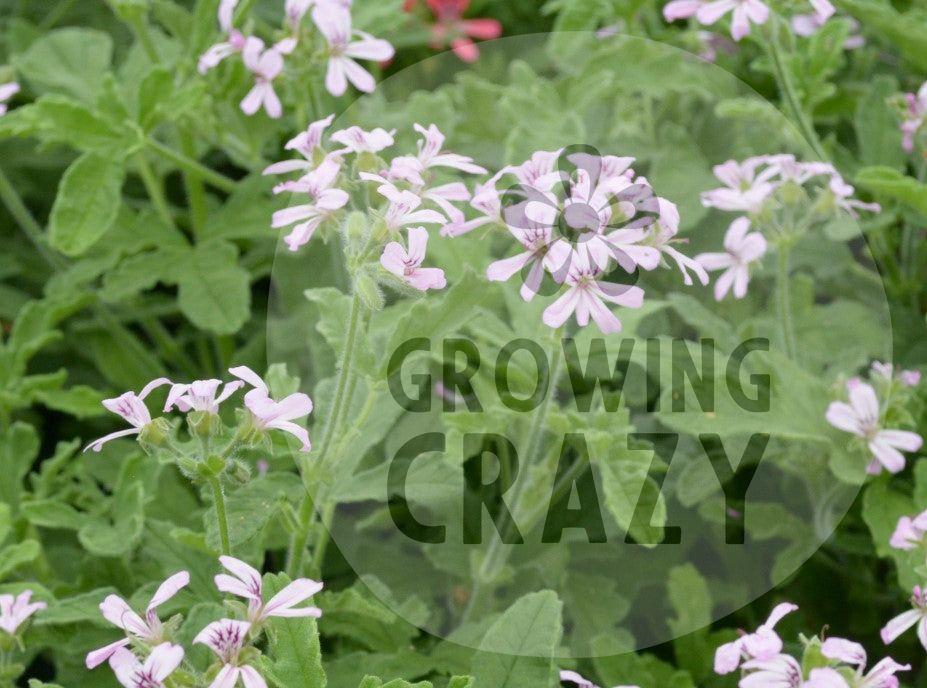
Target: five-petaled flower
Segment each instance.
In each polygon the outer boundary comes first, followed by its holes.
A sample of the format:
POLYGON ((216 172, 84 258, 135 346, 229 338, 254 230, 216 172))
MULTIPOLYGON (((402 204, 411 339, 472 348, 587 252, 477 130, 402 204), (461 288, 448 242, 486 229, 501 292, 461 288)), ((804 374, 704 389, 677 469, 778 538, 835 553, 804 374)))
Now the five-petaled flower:
POLYGON ((398 277, 417 290, 440 289, 446 286, 445 272, 439 268, 425 268, 421 267, 425 257, 428 239, 427 230, 423 227, 410 227, 408 231, 408 250, 396 241, 390 242, 385 246, 380 261, 384 268, 398 277))
POLYGON ((175 407, 183 412, 196 411, 217 414, 219 409, 219 405, 245 384, 241 381, 234 381, 226 383, 219 394, 219 388, 224 383, 216 378, 206 380, 197 380, 187 384, 179 383, 173 383, 169 391, 164 408, 165 413, 175 407))
POLYGON ((285 150, 295 150, 304 158, 287 160, 271 164, 263 170, 263 175, 273 175, 286 174, 297 171, 308 173, 314 168, 313 155, 315 150, 321 147, 323 133, 330 125, 334 118, 333 114, 325 118, 311 123, 306 130, 301 132, 285 144, 285 150))
POLYGON ((305 417, 312 412, 313 405, 311 400, 306 394, 298 392, 291 394, 279 401, 272 399, 267 385, 259 375, 245 365, 228 369, 230 373, 254 387, 244 397, 245 406, 250 411, 254 427, 258 430, 276 429, 291 434, 301 442, 300 451, 307 452, 312 449, 307 430, 292 421, 305 417))
POLYGON ((349 10, 338 3, 324 2, 316 5, 312 12, 313 20, 328 42, 329 57, 325 82, 326 89, 334 96, 342 96, 345 92, 349 81, 360 91, 369 93, 375 89, 375 81, 372 75, 355 61, 357 59, 379 61, 389 60, 394 56, 394 50, 391 44, 384 40, 375 38, 367 33, 352 29, 351 15, 349 10), (352 40, 356 35, 358 39, 352 40))
POLYGON ((241 110, 248 115, 254 115, 262 106, 269 117, 276 119, 282 116, 282 104, 273 87, 273 81, 282 73, 284 66, 283 56, 292 52, 296 46, 295 39, 285 39, 266 49, 263 40, 249 36, 242 51, 242 58, 245 65, 254 77, 256 83, 240 103, 241 110))
POLYGON ((221 0, 217 11, 220 27, 227 36, 227 40, 214 44, 198 59, 198 71, 203 74, 215 67, 226 58, 244 49, 247 39, 243 34, 235 29, 232 24, 234 11, 239 0, 221 0))
POLYGON ((927 533, 927 509, 913 518, 908 516, 901 516, 898 521, 889 541, 890 546, 896 549, 903 550, 912 550, 920 547, 923 543, 925 533, 927 533))
POLYGON ((117 649, 109 659, 109 663, 120 683, 126 688, 164 688, 164 681, 182 662, 185 653, 180 646, 169 643, 163 643, 154 647, 144 662, 140 662, 132 652, 124 648, 117 649))
POLYGON ((714 672, 724 675, 733 672, 744 663, 744 668, 772 672, 787 671, 792 667, 786 667, 787 662, 781 661, 783 644, 781 639, 774 629, 782 618, 798 609, 796 605, 789 603, 781 603, 774 608, 766 621, 752 633, 746 634, 735 640, 720 646, 716 651, 714 661, 714 672))
MULTIPOLYGON (((434 17, 435 21, 431 28, 432 39, 431 46, 437 50, 449 44, 454 53, 464 62, 475 62, 479 56, 479 49, 472 39, 487 40, 498 38, 502 33, 502 25, 497 20, 486 18, 464 19, 463 15, 470 5, 470 0, 425 0, 434 17)), ((406 0, 404 4, 405 11, 412 11, 418 0, 406 0)))
POLYGON ((269 617, 320 617, 322 613, 319 608, 310 606, 297 606, 322 589, 323 583, 303 578, 291 582, 265 603, 263 599, 261 575, 258 571, 243 561, 230 556, 221 556, 220 562, 224 568, 232 574, 218 574, 215 578, 216 585, 220 591, 248 599, 248 621, 255 626, 259 625, 269 617))
POLYGON ((272 228, 278 228, 297 223, 284 240, 290 251, 296 251, 302 246, 309 242, 317 229, 323 222, 348 203, 349 195, 343 189, 331 188, 340 171, 340 158, 330 154, 319 166, 298 180, 281 183, 274 189, 275 193, 287 191, 306 194, 312 202, 293 206, 274 212, 272 220, 272 228))
POLYGON ((395 131, 387 131, 379 127, 369 131, 364 130, 358 126, 351 126, 346 129, 337 131, 330 136, 331 140, 342 144, 346 148, 335 152, 342 153, 350 152, 357 153, 376 153, 394 144, 394 137, 395 131))
POLYGON ((15 596, 11 594, 0 594, 0 629, 10 635, 15 635, 20 626, 30 617, 37 612, 46 608, 46 603, 41 601, 31 602, 32 590, 25 590, 15 596))
POLYGON ((99 607, 104 619, 127 632, 127 637, 91 652, 87 654, 85 662, 88 669, 93 669, 111 657, 120 648, 126 647, 134 638, 153 645, 163 641, 164 628, 156 612, 157 607, 174 597, 179 591, 189 583, 190 577, 188 571, 181 571, 171 576, 161 584, 149 602, 143 618, 131 609, 125 600, 116 595, 108 595, 99 607))
POLYGON ((222 665, 209 688, 234 688, 240 678, 246 688, 266 688, 267 684, 255 668, 240 661, 240 654, 252 625, 249 622, 224 618, 209 624, 194 638, 193 642, 206 645, 216 654, 222 665))
POLYGON ((879 474, 883 467, 892 473, 899 473, 905 466, 905 459, 901 451, 915 452, 919 450, 923 443, 922 437, 914 432, 901 430, 883 429, 881 423, 881 413, 879 400, 873 387, 856 377, 847 382, 847 388, 849 403, 835 401, 830 404, 826 413, 826 419, 832 426, 863 439, 874 457, 868 468, 868 473, 879 474))
MULTIPOLYGON (((852 683, 853 688, 897 688, 899 684, 894 673, 910 670, 910 665, 901 665, 890 657, 886 657, 879 661, 867 673, 865 669, 868 660, 866 650, 858 643, 843 638, 831 637, 821 643, 821 654, 827 658, 845 664, 853 672, 852 683)), ((803 684, 803 688, 849 688, 851 685, 844 674, 831 667, 811 670, 808 683, 803 684)))
POLYGON ((732 222, 724 238, 725 252, 715 252, 699 254, 694 259, 707 271, 725 270, 714 285, 714 296, 717 301, 723 300, 732 287, 734 296, 739 299, 746 295, 750 277, 750 264, 760 260, 766 252, 767 242, 760 232, 749 232, 751 221, 746 217, 739 217, 732 222))
POLYGON ((769 156, 754 156, 743 161, 729 160, 713 167, 714 175, 726 186, 702 193, 701 198, 703 206, 717 208, 721 210, 755 212, 775 189, 775 185, 771 180, 779 171, 778 166, 769 165, 769 156), (761 165, 766 165, 765 169, 759 170, 761 165))
POLYGON ((161 386, 171 384, 170 380, 166 378, 159 378, 149 383, 137 394, 130 391, 114 398, 103 400, 104 407, 126 420, 133 427, 108 434, 91 442, 83 451, 90 449, 98 453, 104 444, 114 439, 141 433, 142 429, 153 421, 150 413, 143 400, 155 389, 161 386))

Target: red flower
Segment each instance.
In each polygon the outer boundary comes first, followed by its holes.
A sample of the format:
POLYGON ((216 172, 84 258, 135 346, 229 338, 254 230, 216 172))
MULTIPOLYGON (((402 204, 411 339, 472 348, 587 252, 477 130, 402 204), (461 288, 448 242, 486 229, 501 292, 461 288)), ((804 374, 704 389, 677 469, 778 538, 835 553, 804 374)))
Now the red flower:
MULTIPOLYGON (((435 21, 431 28, 432 36, 432 48, 441 49, 449 45, 456 55, 465 62, 475 62, 479 56, 479 49, 472 39, 488 40, 498 38, 502 33, 502 26, 497 20, 485 18, 471 19, 463 19, 463 15, 469 7, 470 0, 425 0, 434 17, 435 21)), ((418 3, 418 0, 404 0, 404 10, 410 13, 418 3)))

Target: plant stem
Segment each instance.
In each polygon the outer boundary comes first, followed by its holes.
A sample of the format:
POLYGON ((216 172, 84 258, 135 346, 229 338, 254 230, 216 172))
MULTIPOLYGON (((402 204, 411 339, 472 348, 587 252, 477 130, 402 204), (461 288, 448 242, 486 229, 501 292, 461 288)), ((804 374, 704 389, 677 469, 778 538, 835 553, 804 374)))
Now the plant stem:
POLYGON ((813 124, 803 108, 794 85, 791 74, 784 64, 781 46, 779 40, 779 21, 778 16, 774 14, 767 31, 768 37, 766 45, 772 65, 775 79, 781 95, 801 133, 821 161, 826 161, 826 156, 824 150, 813 124))
POLYGON ((222 554, 227 555, 231 554, 231 550, 225 499, 220 480, 216 476, 211 476, 208 480, 212 489, 214 502, 221 544, 222 554))
POLYGON ((792 316, 792 309, 789 280, 789 255, 791 248, 791 243, 786 240, 779 243, 777 253, 778 254, 776 280, 778 309, 778 313, 787 356, 794 361, 796 357, 796 346, 792 316))
MULTIPOLYGON (((343 420, 344 415, 350 404, 349 388, 353 392, 353 387, 348 384, 351 377, 355 344, 361 318, 362 307, 359 295, 355 293, 352 298, 342 361, 337 380, 331 408, 319 452, 315 462, 321 475, 325 475, 329 451, 343 420)), ((299 524, 291 539, 287 570, 288 575, 292 578, 298 576, 301 569, 314 513, 314 506, 308 481, 308 470, 305 464, 302 468, 302 475, 306 492, 299 513, 299 524)), ((332 506, 326 505, 323 510, 323 527, 313 555, 314 568, 322 566, 319 554, 320 549, 324 553, 325 547, 324 540, 328 538, 326 521, 331 521, 332 506)))
MULTIPOLYGON (((194 236, 198 236, 206 222, 208 211, 205 192, 201 177, 185 169, 184 174, 184 184, 188 200, 190 215, 190 224, 193 229, 194 236)), ((196 152, 192 136, 186 129, 179 127, 178 132, 182 154, 192 160, 196 152)))
POLYGON ((146 142, 148 146, 173 163, 183 171, 201 179, 205 182, 223 191, 230 193, 236 189, 237 185, 236 181, 224 175, 213 170, 194 159, 152 138, 148 138, 146 142))
POLYGON ((50 266, 62 270, 66 265, 66 261, 51 250, 48 246, 46 237, 43 229, 32 215, 6 175, 0 167, 0 198, 14 219, 50 266))
POLYGON ((171 228, 175 228, 173 215, 168 202, 164 194, 161 181, 154 173, 145 156, 144 151, 136 156, 137 169, 145 187, 148 195, 157 213, 166 226, 171 228))

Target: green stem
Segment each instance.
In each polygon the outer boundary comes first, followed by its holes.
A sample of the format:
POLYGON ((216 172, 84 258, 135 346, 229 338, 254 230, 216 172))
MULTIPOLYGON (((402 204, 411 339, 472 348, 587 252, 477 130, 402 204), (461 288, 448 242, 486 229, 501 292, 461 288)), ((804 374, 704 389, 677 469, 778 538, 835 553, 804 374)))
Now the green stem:
POLYGON ((205 182, 223 191, 230 193, 236 189, 237 183, 232 179, 211 169, 194 159, 150 137, 147 141, 148 146, 173 163, 181 170, 193 176, 201 179, 205 182))
POLYGON ((50 266, 57 269, 63 269, 66 265, 66 261, 50 249, 43 229, 32 215, 6 175, 0 167, 0 198, 14 219, 50 266))
POLYGON ((231 555, 231 550, 225 499, 221 483, 217 477, 213 476, 207 479, 212 489, 222 551, 222 555, 231 555))
MULTIPOLYGON (((356 339, 360 324, 362 307, 359 295, 355 293, 352 299, 346 335, 344 353, 337 380, 332 404, 319 452, 315 462, 321 474, 325 475, 329 451, 342 423, 344 414, 350 405, 348 390, 353 391, 353 387, 348 384, 352 374, 353 359, 356 339)), ((298 576, 301 569, 314 513, 314 506, 308 481, 308 470, 305 464, 302 468, 302 475, 306 492, 299 513, 299 524, 291 539, 287 570, 291 578, 298 576)), ((327 504, 323 510, 323 526, 313 556, 313 569, 322 566, 319 554, 320 549, 324 553, 327 530, 326 520, 330 523, 333 508, 327 504)))
MULTIPOLYGON (((190 223, 195 236, 199 235, 206 222, 208 211, 206 196, 201 177, 192 173, 188 170, 184 170, 184 183, 190 211, 190 223)), ((179 128, 179 138, 182 154, 190 159, 194 159, 195 153, 195 148, 192 136, 186 129, 179 128)))
POLYGON ((796 344, 793 325, 789 278, 789 256, 791 245, 786 240, 778 245, 778 254, 776 280, 778 309, 778 313, 787 355, 791 359, 796 359, 796 344))
POLYGON ((774 15, 768 26, 768 39, 766 44, 773 68, 773 72, 782 98, 791 113, 792 117, 803 136, 821 161, 826 160, 826 156, 819 138, 811 120, 803 109, 790 73, 784 62, 782 55, 782 50, 779 40, 779 21, 778 16, 774 15))
POLYGON ((166 226, 171 228, 175 228, 174 220, 172 211, 163 191, 161 180, 157 177, 146 159, 144 152, 136 156, 137 169, 145 187, 148 195, 157 213, 166 226))

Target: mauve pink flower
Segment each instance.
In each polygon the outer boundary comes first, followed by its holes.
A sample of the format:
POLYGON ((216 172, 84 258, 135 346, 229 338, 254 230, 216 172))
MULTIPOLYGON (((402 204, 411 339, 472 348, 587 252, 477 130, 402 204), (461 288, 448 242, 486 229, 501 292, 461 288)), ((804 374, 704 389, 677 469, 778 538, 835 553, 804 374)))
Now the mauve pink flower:
POLYGON ((194 638, 193 642, 206 645, 218 656, 223 665, 208 688, 234 688, 240 678, 245 688, 267 688, 266 682, 254 667, 240 663, 239 656, 251 627, 249 622, 224 618, 209 624, 194 638))
MULTIPOLYGON (((797 677, 798 682, 794 685, 804 688, 850 688, 846 680, 839 672, 832 668, 828 667, 812 669, 809 673, 809 677, 807 681, 802 681, 800 676, 797 677)), ((789 680, 792 680, 790 675, 789 680)))
POLYGON ((33 594, 31 590, 25 590, 18 595, 6 594, 0 594, 0 628, 11 636, 16 634, 19 627, 30 617, 38 611, 46 609, 46 603, 41 601, 35 602, 30 601, 33 594))
POLYGON ((375 89, 375 81, 372 75, 355 61, 356 59, 382 61, 391 59, 395 51, 388 41, 376 38, 364 32, 352 30, 350 11, 336 3, 320 3, 313 8, 312 15, 313 20, 328 42, 329 52, 327 72, 325 82, 326 89, 334 96, 342 96, 345 92, 349 81, 360 91, 369 93, 375 89), (351 40, 356 35, 360 40, 351 40))
POLYGON ((865 203, 851 197, 854 192, 854 187, 844 181, 841 175, 835 172, 832 176, 830 182, 829 187, 834 196, 835 204, 844 210, 854 218, 858 217, 857 210, 873 212, 881 212, 881 206, 877 203, 865 203))
POLYGON ((274 212, 271 227, 278 228, 297 223, 284 240, 290 251, 295 251, 310 241, 317 228, 337 211, 345 206, 349 200, 349 196, 345 190, 330 188, 340 171, 340 159, 330 155, 317 167, 299 180, 280 184, 274 190, 275 194, 285 191, 307 194, 312 202, 293 206, 274 212))
POLYGON ((292 421, 305 417, 312 411, 313 405, 311 399, 305 393, 294 393, 277 402, 269 396, 269 389, 261 377, 247 366, 240 366, 228 369, 230 373, 254 387, 244 396, 245 407, 251 412, 253 425, 260 430, 277 429, 290 434, 297 438, 301 444, 300 451, 307 452, 312 449, 307 430, 292 421))
POLYGON ((602 275, 602 270, 591 264, 583 253, 574 252, 565 280, 567 291, 544 310, 542 318, 544 323, 553 328, 561 327, 575 312, 576 322, 582 327, 588 325, 591 316, 603 334, 620 332, 622 327, 620 321, 604 303, 608 302, 630 308, 638 308, 642 306, 644 293, 639 287, 598 281, 602 275))
POLYGON ((774 190, 776 186, 769 181, 780 171, 777 167, 768 165, 771 156, 755 156, 740 162, 729 160, 713 168, 714 175, 726 186, 724 187, 701 193, 702 204, 707 207, 714 207, 722 210, 755 212, 774 190), (762 165, 768 166, 758 174, 758 168, 762 165))
MULTIPOLYGON (((575 684, 579 688, 599 688, 590 681, 584 678, 576 672, 568 670, 561 670, 559 673, 559 678, 560 682, 567 682, 575 684)), ((639 688, 636 686, 616 686, 613 688, 639 688)))
POLYGON ((8 83, 0 84, 0 116, 4 115, 8 110, 7 101, 20 91, 20 87, 18 83, 14 82, 10 82, 8 83))
POLYGON ((127 646, 133 637, 149 644, 156 644, 162 641, 163 628, 156 611, 157 607, 172 598, 184 587, 188 585, 190 577, 188 571, 181 571, 167 578, 159 587, 149 602, 144 619, 131 609, 124 599, 116 595, 108 595, 99 606, 104 619, 128 633, 126 638, 88 653, 85 662, 88 669, 93 669, 111 657, 119 648, 127 646))
POLYGON ((144 403, 144 399, 155 389, 161 386, 172 384, 168 378, 159 378, 147 384, 137 395, 133 392, 127 392, 116 398, 106 399, 102 403, 105 408, 126 420, 132 427, 128 429, 111 433, 95 440, 86 447, 83 451, 90 449, 98 453, 104 444, 114 439, 137 434, 152 421, 150 413, 144 403))
POLYGON ((242 51, 242 57, 245 65, 254 76, 255 84, 239 105, 246 115, 254 115, 262 106, 269 117, 276 119, 282 116, 282 105, 273 87, 273 81, 282 73, 284 66, 283 56, 292 52, 296 45, 295 39, 284 39, 266 50, 263 40, 249 36, 242 51))
POLYGON ((286 174, 297 171, 308 172, 313 169, 313 154, 316 148, 321 147, 323 133, 330 125, 334 118, 334 113, 325 118, 314 122, 309 125, 306 131, 301 132, 285 144, 285 150, 295 150, 304 158, 281 161, 270 165, 263 170, 262 175, 273 175, 286 174))
POLYGON ((672 246, 673 243, 681 243, 687 240, 676 238, 679 230, 680 217, 677 206, 668 200, 658 197, 659 217, 651 242, 654 248, 674 260, 682 274, 685 285, 692 285, 693 281, 688 271, 692 270, 703 285, 708 285, 709 277, 703 266, 696 260, 685 255, 672 246))
POLYGON ((800 688, 802 684, 802 670, 797 660, 787 654, 778 654, 768 659, 752 659, 744 662, 742 668, 744 673, 738 685, 742 688, 800 688))
POLYGON ((427 250, 428 234, 424 227, 410 227, 407 232, 408 240, 408 250, 397 242, 390 242, 385 246, 380 259, 380 264, 390 272, 401 278, 412 287, 421 291, 426 291, 430 289, 440 289, 446 286, 444 271, 438 268, 421 268, 427 250))
POLYGON ((705 253, 697 255, 694 259, 707 271, 725 270, 715 283, 714 294, 716 300, 721 301, 732 288, 735 298, 743 298, 746 294, 750 277, 750 264, 760 260, 766 252, 767 242, 760 232, 747 233, 750 227, 750 220, 744 216, 734 220, 727 231, 724 241, 725 253, 705 253))
MULTIPOLYGON (((871 373, 887 380, 892 381, 896 377, 893 363, 887 362, 874 361, 871 365, 871 373)), ((904 387, 913 387, 919 385, 921 378, 921 372, 917 370, 900 370, 897 375, 898 380, 904 387)))
POLYGON ((173 383, 167 397, 163 412, 167 412, 176 406, 181 412, 200 411, 214 414, 218 413, 219 405, 245 384, 240 381, 226 383, 221 393, 217 393, 222 383, 219 379, 211 379, 207 380, 198 380, 187 384, 173 383))
POLYGON ((891 619, 881 630, 881 638, 886 645, 892 642, 903 633, 912 627, 917 626, 917 636, 923 647, 927 650, 927 591, 916 585, 912 591, 911 604, 913 608, 891 619))
POLYGON ((120 683, 126 688, 164 688, 164 681, 182 662, 184 655, 184 650, 180 646, 169 643, 163 643, 154 647, 143 664, 132 652, 124 648, 117 649, 109 659, 109 663, 120 683))
POLYGON ((388 229, 395 232, 406 226, 414 224, 438 224, 443 226, 447 223, 447 219, 436 211, 428 209, 418 209, 423 200, 413 192, 405 190, 401 191, 391 184, 383 184, 376 190, 390 202, 384 217, 384 220, 388 229))
POLYGON ((219 574, 215 576, 216 587, 221 591, 245 598, 249 604, 248 621, 258 625, 270 617, 320 617, 322 613, 320 609, 311 606, 301 607, 296 606, 303 602, 323 588, 323 583, 304 578, 296 579, 284 587, 265 604, 263 600, 261 574, 255 569, 241 560, 228 556, 222 556, 219 560, 223 567, 233 575, 219 574))
POLYGON ((826 413, 826 420, 834 427, 864 439, 874 458, 867 469, 869 473, 878 474, 884 468, 893 473, 899 473, 905 466, 905 459, 900 450, 911 452, 918 451, 923 443, 921 436, 911 431, 881 429, 880 421, 881 414, 879 400, 873 387, 855 377, 847 383, 849 403, 835 401, 830 404, 826 413))
POLYGON ((672 0, 663 7, 663 14, 666 21, 671 22, 680 19, 687 19, 695 16, 699 8, 704 4, 703 0, 672 0))
POLYGON ((435 124, 430 124, 427 129, 420 124, 414 123, 413 128, 424 137, 418 141, 418 153, 417 158, 423 169, 439 167, 451 168, 472 174, 486 174, 488 170, 476 164, 471 157, 452 153, 442 153, 445 137, 435 124))
POLYGON ((344 130, 339 130, 331 135, 331 140, 346 146, 340 152, 367 153, 376 153, 394 144, 394 138, 395 130, 387 131, 378 127, 368 132, 357 126, 352 126, 344 130))
POLYGON ((889 541, 890 546, 896 549, 903 550, 914 550, 922 545, 924 536, 927 531, 927 510, 913 518, 906 516, 901 516, 889 541))
MULTIPOLYGON (((825 657, 853 667, 855 673, 854 688, 898 688, 899 682, 895 676, 897 672, 910 670, 910 665, 901 665, 889 657, 882 659, 866 673, 867 653, 859 643, 841 638, 828 638, 821 644, 821 653, 825 657)), ((830 687, 849 688, 849 684, 841 674, 831 668, 827 670, 815 670, 834 672, 825 676, 819 675, 819 682, 812 684, 820 688, 832 688, 830 687)), ((811 683, 804 683, 803 688, 807 688, 811 683)), ((813 679, 816 673, 812 671, 811 675, 813 679)))
POLYGON ((789 603, 780 603, 772 611, 766 621, 754 632, 722 645, 716 651, 714 661, 714 672, 723 675, 735 671, 743 661, 773 662, 775 666, 763 667, 755 664, 754 668, 764 668, 770 670, 784 669, 780 660, 783 643, 774 628, 782 618, 798 609, 796 605, 789 603))
POLYGON ((914 148, 914 142, 916 134, 923 124, 927 115, 927 81, 925 81, 916 93, 905 93, 907 111, 901 124, 901 129, 903 136, 902 145, 905 151, 912 152, 914 148))
POLYGON ((502 171, 512 173, 524 187, 536 187, 539 180, 549 175, 554 171, 562 149, 554 151, 537 151, 526 161, 520 165, 507 167, 502 171))
MULTIPOLYGON (((413 179, 417 179, 420 184, 405 177, 403 173, 396 173, 394 164, 384 175, 362 172, 358 175, 365 181, 374 182, 380 185, 393 186, 395 181, 409 181, 412 185, 414 194, 420 196, 423 201, 429 201, 440 207, 450 221, 450 225, 445 227, 464 223, 464 214, 451 203, 470 200, 470 193, 462 182, 454 182, 432 187, 428 187, 417 173, 413 175, 413 179)), ((397 159, 393 158, 392 163, 396 163, 397 159)), ((441 234, 444 235, 444 227, 441 234)))
POLYGON ((700 6, 696 13, 696 17, 701 24, 710 25, 715 23, 728 13, 732 11, 731 35, 737 42, 749 34, 751 23, 763 25, 769 18, 769 7, 760 0, 713 0, 700 6))
POLYGON ((202 74, 215 67, 223 60, 231 55, 242 51, 245 46, 246 37, 232 27, 234 11, 239 0, 221 0, 218 9, 218 19, 221 30, 227 35, 228 40, 212 45, 198 60, 198 71, 202 74))
POLYGON ((458 223, 453 222, 440 230, 442 236, 456 237, 488 224, 495 223, 503 224, 501 197, 496 185, 499 179, 506 170, 502 170, 485 182, 476 185, 470 201, 470 206, 481 214, 475 219, 458 223))

